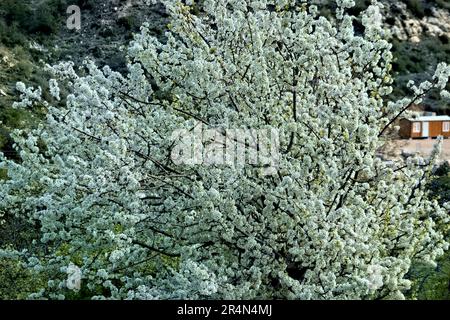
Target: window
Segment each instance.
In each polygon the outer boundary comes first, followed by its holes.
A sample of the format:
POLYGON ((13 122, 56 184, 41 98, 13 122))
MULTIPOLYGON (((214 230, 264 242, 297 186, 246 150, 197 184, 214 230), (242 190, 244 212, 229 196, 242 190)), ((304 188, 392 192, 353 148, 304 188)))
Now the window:
POLYGON ((450 132, 450 122, 443 122, 443 132, 450 132))
POLYGON ((419 122, 414 122, 413 125, 413 133, 420 133, 421 131, 421 123, 419 122))

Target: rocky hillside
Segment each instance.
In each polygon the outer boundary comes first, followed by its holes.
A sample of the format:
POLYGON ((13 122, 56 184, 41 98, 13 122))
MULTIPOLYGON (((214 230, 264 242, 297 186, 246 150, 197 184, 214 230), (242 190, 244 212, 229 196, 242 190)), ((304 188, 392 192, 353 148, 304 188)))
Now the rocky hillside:
MULTIPOLYGON (((406 83, 411 79, 419 82, 426 79, 432 74, 437 63, 442 61, 450 63, 450 1, 446 0, 427 1, 411 0, 405 1, 385 1, 385 26, 390 31, 396 59, 394 66, 394 71, 396 75, 395 87, 397 96, 402 96, 406 90, 406 83)), ((447 103, 441 100, 437 96, 433 96, 424 102, 425 109, 448 114, 450 110, 447 103)))
POLYGON ((81 65, 82 61, 88 58, 95 60, 98 65, 108 65, 117 71, 126 72, 125 53, 119 49, 128 43, 132 38, 133 33, 139 31, 140 26, 144 21, 149 23, 155 35, 161 36, 168 22, 166 13, 161 5, 146 5, 145 1, 137 0, 26 0, 21 1, 11 0, 0 0, 0 149, 10 156, 14 156, 10 132, 15 128, 32 128, 41 116, 38 110, 34 112, 12 109, 11 105, 17 98, 15 84, 19 81, 23 81, 28 85, 46 88, 49 76, 46 72, 44 66, 66 60, 74 61, 76 65, 81 65), (68 6, 74 4, 81 8, 81 30, 69 30, 66 26, 66 22, 69 15, 66 11, 68 6))
POLYGON ((132 38, 132 34, 139 31, 140 26, 145 22, 150 23, 150 30, 152 30, 155 36, 162 36, 168 21, 163 5, 158 4, 154 5, 147 5, 144 0, 107 0, 99 1, 86 0, 79 1, 82 15, 82 23, 81 30, 70 30, 66 28, 61 29, 55 42, 54 50, 57 56, 61 59, 68 59, 80 64, 87 57, 96 60, 99 65, 107 64, 114 69, 121 71, 125 71, 126 62, 124 53, 121 51, 121 47, 126 45, 132 38))

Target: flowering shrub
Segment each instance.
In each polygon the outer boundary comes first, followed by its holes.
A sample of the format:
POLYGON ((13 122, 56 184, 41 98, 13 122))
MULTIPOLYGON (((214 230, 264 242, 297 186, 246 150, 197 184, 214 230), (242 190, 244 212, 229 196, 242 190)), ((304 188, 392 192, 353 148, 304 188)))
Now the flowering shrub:
POLYGON ((427 199, 424 187, 440 145, 429 159, 411 158, 404 164, 385 163, 375 156, 387 129, 412 103, 417 103, 430 91, 444 89, 450 73, 448 65, 440 64, 432 81, 417 85, 411 83, 412 97, 396 102, 387 101, 386 96, 392 92, 390 73, 392 56, 389 43, 383 39, 380 10, 374 3, 363 14, 364 36, 355 35, 351 17, 345 12, 355 1, 340 0, 334 21, 320 16, 315 6, 288 0, 204 0, 204 14, 195 17, 188 6, 178 1, 164 1, 172 20, 164 42, 157 41, 145 24, 129 48, 129 72, 125 77, 107 67, 100 69, 86 61, 86 76, 78 76, 71 62, 55 66, 53 71, 61 86, 52 80, 50 85, 53 96, 66 104, 58 109, 40 97, 40 90, 17 85, 23 97, 16 107, 44 106, 48 108, 47 122, 29 134, 17 131, 14 138, 21 157, 20 164, 2 157, 0 168, 8 169, 8 179, 0 182, 1 210, 23 217, 40 228, 40 241, 48 249, 41 253, 2 251, 23 258, 29 268, 54 275, 46 288, 32 297, 62 298, 80 290, 94 298, 174 299, 179 298, 262 298, 313 299, 401 298, 411 283, 404 278, 414 259, 431 263, 449 246, 444 237, 449 221, 448 208, 427 199), (251 165, 238 167, 174 164, 170 156, 175 143, 171 138, 173 131, 190 130, 199 122, 219 129, 228 128, 279 129, 280 157, 275 175, 265 175, 263 166, 251 165), (59 86, 69 87, 69 95, 60 95, 59 86))

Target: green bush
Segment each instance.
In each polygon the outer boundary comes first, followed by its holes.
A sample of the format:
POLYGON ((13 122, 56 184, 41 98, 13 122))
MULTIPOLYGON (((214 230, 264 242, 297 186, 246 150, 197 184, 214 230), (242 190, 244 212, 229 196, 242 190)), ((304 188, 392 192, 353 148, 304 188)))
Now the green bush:
POLYGON ((82 9, 90 9, 94 8, 95 4, 96 4, 96 0, 74 0, 73 2, 72 0, 70 4, 73 4, 78 6, 82 9))
POLYGON ((6 0, 2 0, 0 3, 0 14, 8 25, 10 25, 15 22, 22 25, 28 20, 31 14, 30 3, 26 1, 6 0))
POLYGON ((0 4, 0 17, 6 28, 16 25, 16 28, 26 33, 39 34, 50 34, 54 33, 58 30, 59 24, 64 16, 67 5, 67 1, 55 0, 50 0, 38 2, 37 3, 30 1, 2 0, 0 4), (57 18, 61 16, 61 20, 57 18))
POLYGON ((415 16, 419 18, 423 18, 425 15, 425 8, 424 8, 421 0, 407 0, 406 3, 407 7, 415 16))
POLYGON ((25 45, 26 43, 26 38, 22 30, 19 28, 17 23, 15 23, 11 25, 7 25, 4 21, 0 19, 0 43, 1 43, 9 47, 11 47, 17 45, 25 45))
POLYGON ((450 2, 447 0, 437 0, 435 1, 437 6, 444 9, 450 10, 450 2))
POLYGON ((8 139, 6 135, 7 135, 7 133, 0 125, 0 150, 4 150, 3 149, 6 145, 8 141, 8 139))
POLYGON ((46 5, 41 5, 43 6, 38 7, 31 18, 27 24, 25 24, 25 28, 28 32, 33 33, 51 34, 57 31, 58 27, 54 12, 52 12, 51 8, 46 5))
POLYGON ((23 267, 19 261, 14 259, 0 259, 0 300, 10 300, 27 299, 29 295, 38 291, 46 286, 46 282, 45 277, 23 267))
MULTIPOLYGON (((411 78, 410 74, 428 74, 427 78, 432 75, 437 64, 442 61, 447 61, 450 54, 450 45, 449 40, 445 37, 423 37, 419 43, 412 43, 408 41, 400 41, 395 39, 392 41, 393 47, 392 51, 394 55, 393 70, 395 77, 393 97, 398 98, 403 97, 409 93, 409 89, 407 91, 405 78, 411 78)), ((441 98, 439 94, 432 92, 430 97, 426 99, 425 104, 430 105, 434 108, 443 110, 448 109, 447 103, 441 98)))
MULTIPOLYGON (((413 283, 413 285, 409 293, 409 298, 424 300, 450 300, 450 251, 447 251, 437 262, 435 267, 418 262, 414 263, 408 275, 408 276, 413 283)), ((447 162, 445 163, 434 172, 435 178, 428 184, 428 188, 430 191, 430 196, 432 199, 436 199, 441 203, 450 201, 450 167, 447 162)))
POLYGON ((430 266, 418 263, 414 265, 409 274, 410 277, 413 283, 412 288, 409 293, 409 298, 423 300, 450 300, 450 252, 448 251, 438 262, 437 266, 435 267, 430 266))
POLYGON ((30 61, 26 60, 20 60, 15 66, 13 71, 23 75, 24 75, 24 81, 25 79, 27 80, 29 79, 33 70, 33 65, 30 61))
POLYGON ((432 199, 436 199, 442 204, 450 201, 450 167, 446 161, 444 164, 437 169, 435 173, 435 177, 428 185, 428 190, 430 191, 432 199))
POLYGON ((23 34, 23 26, 29 18, 31 14, 31 10, 24 1, 6 0, 2 0, 0 3, 0 41, 2 44, 9 45, 23 44, 25 41, 25 37, 23 34))
POLYGON ((125 16, 118 19, 117 24, 120 26, 124 27, 126 30, 131 31, 135 31, 139 29, 139 24, 135 17, 131 15, 129 16, 125 16))

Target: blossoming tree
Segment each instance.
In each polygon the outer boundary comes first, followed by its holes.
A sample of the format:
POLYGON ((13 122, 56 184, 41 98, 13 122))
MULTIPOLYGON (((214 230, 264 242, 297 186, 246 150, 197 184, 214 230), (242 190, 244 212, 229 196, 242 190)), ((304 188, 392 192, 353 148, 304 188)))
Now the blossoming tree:
POLYGON ((40 90, 17 85, 23 96, 17 107, 45 106, 48 120, 32 133, 16 132, 15 139, 21 162, 0 158, 9 178, 0 182, 1 212, 27 218, 41 233, 35 244, 44 244, 45 251, 5 250, 0 253, 19 256, 33 269, 51 276, 46 288, 34 296, 61 298, 73 290, 82 290, 92 297, 149 299, 192 298, 260 298, 319 299, 400 298, 410 284, 404 277, 414 259, 431 262, 448 247, 444 236, 449 224, 448 209, 428 200, 423 185, 431 171, 436 150, 431 159, 411 158, 403 164, 386 163, 376 157, 376 150, 383 145, 385 133, 405 110, 432 90, 443 90, 450 74, 449 66, 440 64, 432 80, 412 88, 412 96, 393 103, 385 98, 392 92, 390 44, 384 39, 379 8, 375 3, 363 13, 364 34, 356 34, 346 9, 355 4, 350 0, 338 0, 335 18, 319 16, 317 8, 305 1, 235 0, 205 0, 201 17, 191 14, 190 6, 178 1, 164 1, 172 20, 164 40, 154 38, 145 24, 129 47, 129 73, 125 76, 87 61, 83 77, 76 73, 71 62, 52 67, 56 79, 49 82, 54 101, 43 101, 40 90), (194 165, 174 162, 171 155, 176 143, 171 134, 178 129, 192 130, 200 121, 204 126, 259 129, 276 128, 279 132, 279 159, 274 173, 267 176, 259 166, 194 165))

